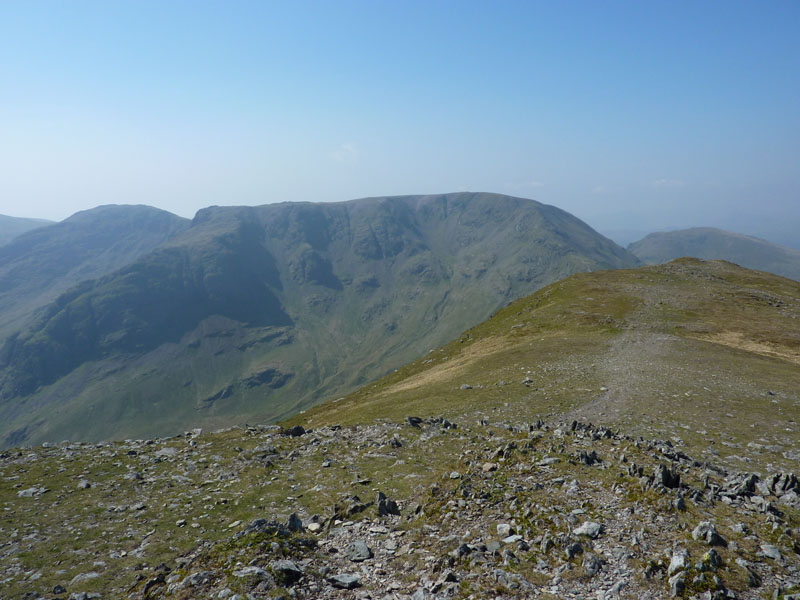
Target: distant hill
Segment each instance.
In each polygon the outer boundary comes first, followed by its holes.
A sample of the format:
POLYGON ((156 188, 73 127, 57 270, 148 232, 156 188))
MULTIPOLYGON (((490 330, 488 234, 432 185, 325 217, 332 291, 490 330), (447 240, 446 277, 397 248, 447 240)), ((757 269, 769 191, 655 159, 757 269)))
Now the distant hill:
POLYGON ((657 264, 681 257, 688 256, 711 260, 718 259, 726 260, 748 268, 770 272, 800 281, 800 251, 773 243, 754 237, 713 228, 692 228, 676 231, 650 234, 639 241, 629 245, 627 249, 647 264, 657 264))
POLYGON ((188 229, 122 269, 71 289, 45 308, 36 323, 8 339, 0 351, 0 430, 7 444, 54 439, 90 439, 167 434, 192 425, 216 426, 249 419, 272 420, 293 414, 325 398, 341 394, 415 358, 485 318, 511 300, 574 272, 637 265, 636 258, 565 211, 529 200, 491 194, 459 194, 373 198, 340 203, 289 203, 252 207, 212 207, 199 212, 188 229))
POLYGON ((107 205, 80 212, 58 223, 35 229, 19 236, 5 246, 0 246, 0 340, 23 325, 35 310, 56 299, 61 293, 83 281, 100 277, 134 261, 177 233, 188 228, 190 221, 162 210, 146 206, 107 205))
POLYGON ((23 218, 0 215, 0 246, 6 244, 18 236, 33 229, 53 224, 52 221, 41 219, 23 218))

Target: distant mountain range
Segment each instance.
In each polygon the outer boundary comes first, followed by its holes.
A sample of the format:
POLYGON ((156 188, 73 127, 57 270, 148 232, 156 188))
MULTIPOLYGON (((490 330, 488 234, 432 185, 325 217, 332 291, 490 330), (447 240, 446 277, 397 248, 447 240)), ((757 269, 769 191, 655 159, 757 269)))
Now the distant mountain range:
POLYGON ((103 207, 22 237, 0 251, 1 321, 10 329, 9 311, 17 311, 23 328, 7 336, 0 350, 0 431, 4 445, 63 439, 95 439, 168 434, 192 425, 217 426, 249 419, 274 420, 351 390, 419 356, 484 319, 510 301, 574 272, 631 267, 639 260, 568 213, 534 201, 491 194, 460 194, 375 198, 339 203, 289 203, 250 207, 213 207, 200 211, 192 222, 146 207, 103 207), (61 242, 84 225, 94 233, 77 235, 74 241, 87 240, 74 255, 61 242), (33 306, 30 297, 41 306, 26 322, 22 306, 33 306), (69 279, 76 285, 64 291, 69 279), (54 301, 40 304, 50 294, 54 301))
POLYGON ((25 232, 47 225, 53 224, 52 221, 41 219, 23 218, 0 215, 0 246, 4 245, 25 232))
POLYGON ((629 245, 628 249, 646 264, 662 263, 676 258, 688 256, 705 259, 724 259, 748 268, 770 272, 800 281, 800 251, 763 240, 758 238, 713 228, 704 227, 659 233, 652 233, 639 241, 629 245))

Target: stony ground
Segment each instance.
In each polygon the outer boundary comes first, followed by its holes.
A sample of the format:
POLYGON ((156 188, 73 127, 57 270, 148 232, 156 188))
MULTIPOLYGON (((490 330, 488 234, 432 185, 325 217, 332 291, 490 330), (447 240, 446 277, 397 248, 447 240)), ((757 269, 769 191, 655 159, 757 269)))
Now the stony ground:
POLYGON ((104 444, 63 444, 4 452, 0 465, 0 598, 47 598, 429 598, 789 598, 800 592, 800 484, 792 473, 737 473, 689 456, 674 442, 633 438, 621 432, 579 423, 521 423, 496 410, 471 414, 458 423, 428 418, 343 428, 326 427, 306 432, 269 427, 238 428, 212 434, 196 431, 172 438, 104 444))

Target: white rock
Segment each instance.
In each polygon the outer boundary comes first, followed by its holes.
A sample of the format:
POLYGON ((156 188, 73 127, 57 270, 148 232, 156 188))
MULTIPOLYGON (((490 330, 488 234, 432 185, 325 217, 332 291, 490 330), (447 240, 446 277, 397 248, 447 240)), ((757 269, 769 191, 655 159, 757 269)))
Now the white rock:
POLYGON ((706 540, 708 533, 716 533, 716 528, 714 524, 709 521, 703 521, 698 524, 696 528, 692 532, 692 538, 695 540, 706 540))
POLYGON ((686 569, 689 557, 689 553, 684 549, 678 549, 673 552, 670 564, 668 568, 668 578, 678 572, 686 569))
POLYGON ((237 577, 243 577, 254 576, 260 579, 264 579, 268 578, 268 574, 265 570, 255 566, 246 566, 239 569, 233 571, 233 575, 237 577))
POLYGON ((595 522, 587 522, 589 521, 583 523, 580 527, 576 529, 573 533, 577 535, 581 535, 586 536, 592 539, 597 539, 603 531, 603 525, 595 522))
POLYGON ((76 585, 76 584, 93 579, 100 577, 100 574, 97 572, 92 571, 92 572, 83 573, 79 574, 72 578, 70 582, 70 586, 76 585))

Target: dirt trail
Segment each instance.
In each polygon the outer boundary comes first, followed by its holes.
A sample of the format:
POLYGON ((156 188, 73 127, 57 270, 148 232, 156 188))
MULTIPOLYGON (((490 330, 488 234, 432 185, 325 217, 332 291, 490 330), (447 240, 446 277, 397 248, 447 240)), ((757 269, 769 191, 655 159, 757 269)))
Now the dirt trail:
POLYGON ((635 295, 642 299, 642 304, 626 317, 627 328, 613 340, 607 353, 597 364, 598 375, 607 390, 589 402, 565 415, 567 421, 575 419, 600 424, 608 424, 619 422, 620 418, 635 412, 637 401, 643 393, 653 392, 653 380, 676 376, 665 372, 666 357, 680 340, 677 336, 652 330, 648 324, 657 322, 657 307, 663 297, 657 296, 651 288, 643 286, 635 290, 635 295))

